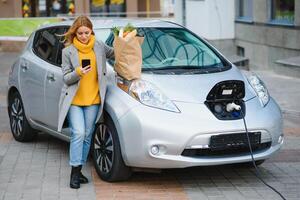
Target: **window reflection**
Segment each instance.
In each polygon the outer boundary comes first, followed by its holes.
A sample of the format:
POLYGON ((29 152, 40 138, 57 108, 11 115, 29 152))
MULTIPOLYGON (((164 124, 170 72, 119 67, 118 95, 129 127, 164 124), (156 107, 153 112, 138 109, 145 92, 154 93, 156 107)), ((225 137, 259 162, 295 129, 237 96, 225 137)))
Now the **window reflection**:
POLYGON ((47 17, 56 16, 60 14, 74 14, 75 12, 75 5, 74 0, 23 0, 22 3, 22 13, 23 17, 47 17))
POLYGON ((236 0, 237 10, 237 14, 236 12, 237 19, 244 20, 252 20, 253 12, 253 0, 236 0))
POLYGON ((272 0, 271 11, 271 19, 276 21, 290 23, 294 22, 294 16, 295 4, 295 0, 272 0))
POLYGON ((124 16, 124 14, 122 14, 126 11, 125 8, 125 0, 90 0, 90 10, 93 15, 99 16, 118 17, 124 16))
POLYGON ((144 28, 138 31, 145 37, 144 41, 142 45, 143 61, 143 68, 158 69, 156 68, 184 67, 207 68, 215 68, 222 67, 222 62, 218 56, 206 45, 200 40, 190 33, 182 29, 174 28, 144 28))

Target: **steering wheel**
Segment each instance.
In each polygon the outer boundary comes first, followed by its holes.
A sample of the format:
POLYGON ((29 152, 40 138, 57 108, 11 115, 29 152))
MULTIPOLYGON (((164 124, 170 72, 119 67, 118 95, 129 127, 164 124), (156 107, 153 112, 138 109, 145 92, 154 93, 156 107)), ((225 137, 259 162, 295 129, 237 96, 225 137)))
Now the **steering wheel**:
POLYGON ((168 58, 167 58, 161 61, 162 64, 165 64, 167 62, 173 61, 171 62, 176 61, 180 61, 178 58, 174 57, 170 57, 168 58))

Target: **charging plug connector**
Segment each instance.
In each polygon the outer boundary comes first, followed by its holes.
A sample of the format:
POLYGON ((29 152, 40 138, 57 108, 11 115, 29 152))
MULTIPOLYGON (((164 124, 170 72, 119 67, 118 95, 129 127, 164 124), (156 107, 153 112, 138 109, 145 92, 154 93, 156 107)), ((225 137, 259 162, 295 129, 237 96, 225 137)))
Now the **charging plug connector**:
POLYGON ((240 109, 241 111, 241 106, 236 104, 233 102, 232 103, 228 103, 226 106, 226 110, 227 112, 231 112, 235 110, 239 111, 240 109))

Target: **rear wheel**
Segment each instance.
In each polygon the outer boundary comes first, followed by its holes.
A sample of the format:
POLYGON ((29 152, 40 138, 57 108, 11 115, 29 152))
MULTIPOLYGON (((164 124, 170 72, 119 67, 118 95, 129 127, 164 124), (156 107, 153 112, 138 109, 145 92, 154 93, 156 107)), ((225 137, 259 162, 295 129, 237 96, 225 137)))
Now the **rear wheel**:
POLYGON ((25 115, 24 109, 21 97, 19 93, 15 92, 10 96, 9 101, 8 109, 10 122, 11 131, 16 141, 23 142, 30 141, 34 139, 36 135, 36 131, 32 128, 31 128, 25 115))
POLYGON ((127 180, 131 175, 132 172, 130 167, 126 166, 124 162, 121 154, 121 150, 117 132, 115 127, 111 118, 106 113, 105 118, 105 122, 100 124, 96 130, 94 134, 91 147, 92 155, 94 166, 100 178, 105 181, 111 182, 127 180))

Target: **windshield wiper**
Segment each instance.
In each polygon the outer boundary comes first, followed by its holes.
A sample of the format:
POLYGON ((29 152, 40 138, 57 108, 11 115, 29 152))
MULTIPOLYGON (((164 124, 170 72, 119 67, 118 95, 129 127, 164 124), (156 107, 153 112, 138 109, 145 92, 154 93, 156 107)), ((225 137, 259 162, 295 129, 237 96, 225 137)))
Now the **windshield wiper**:
POLYGON ((195 74, 203 74, 219 72, 226 71, 224 70, 228 69, 228 66, 221 65, 212 65, 208 66, 170 66, 155 68, 143 68, 142 71, 145 72, 149 72, 156 73, 154 72, 161 73, 168 73, 170 72, 178 74, 186 73, 195 74))
POLYGON ((201 70, 201 67, 197 66, 167 66, 167 67, 151 68, 143 68, 142 71, 156 71, 171 70, 193 70, 197 69, 201 70))

